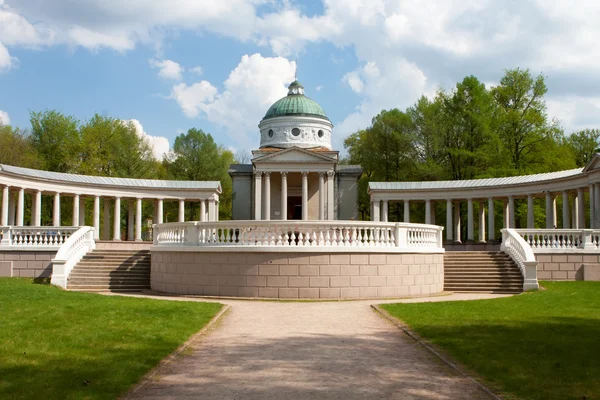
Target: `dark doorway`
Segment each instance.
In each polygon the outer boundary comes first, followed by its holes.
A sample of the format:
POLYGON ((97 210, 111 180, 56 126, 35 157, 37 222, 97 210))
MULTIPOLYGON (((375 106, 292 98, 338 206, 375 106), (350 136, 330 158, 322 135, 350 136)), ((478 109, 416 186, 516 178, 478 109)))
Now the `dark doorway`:
POLYGON ((302 196, 289 196, 288 199, 287 220, 302 220, 302 196))

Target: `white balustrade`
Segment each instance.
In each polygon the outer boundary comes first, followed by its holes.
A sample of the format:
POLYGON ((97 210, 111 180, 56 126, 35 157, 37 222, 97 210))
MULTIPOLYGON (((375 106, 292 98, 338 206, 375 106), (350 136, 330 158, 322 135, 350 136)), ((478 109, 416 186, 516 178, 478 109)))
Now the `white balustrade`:
POLYGON ((94 233, 95 229, 92 227, 81 227, 64 242, 58 251, 54 259, 51 261, 53 270, 52 274, 51 283, 66 289, 68 278, 73 268, 85 254, 95 248, 94 233))
POLYGON ((0 250, 9 247, 21 250, 25 249, 38 250, 57 249, 65 243, 73 233, 80 229, 76 227, 39 227, 17 226, 0 226, 0 250))
POLYGON ((540 289, 537 278, 537 261, 530 245, 515 229, 502 229, 502 239, 501 250, 510 256, 517 264, 520 269, 524 279, 523 286, 523 291, 534 290, 540 289))
POLYGON ((600 247, 600 230, 580 229, 517 229, 516 231, 528 244, 532 249, 534 253, 561 252, 574 252, 597 251, 600 247))
POLYGON ((375 249, 381 251, 417 251, 422 250, 437 251, 442 249, 442 227, 432 225, 397 223, 350 221, 220 221, 216 222, 200 222, 168 223, 153 226, 155 246, 185 246, 208 247, 249 248, 266 248, 285 249, 298 251, 302 248, 311 248, 344 249, 350 251, 354 249, 375 249))

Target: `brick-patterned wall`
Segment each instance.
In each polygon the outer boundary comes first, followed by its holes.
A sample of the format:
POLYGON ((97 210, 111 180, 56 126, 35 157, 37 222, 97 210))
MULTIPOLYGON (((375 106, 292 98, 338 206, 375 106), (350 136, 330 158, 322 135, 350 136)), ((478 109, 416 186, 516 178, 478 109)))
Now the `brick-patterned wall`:
POLYGON ((0 251, 0 277, 29 277, 33 278, 46 277, 50 277, 52 270, 51 259, 55 257, 57 251, 0 251))
POLYGON ((595 265, 600 264, 600 254, 564 254, 550 253, 544 254, 536 253, 535 256, 538 261, 537 272, 539 280, 583 280, 583 265, 595 265))
POLYGON ((384 254, 260 253, 236 253, 152 251, 151 286, 154 290, 171 293, 217 296, 280 298, 292 299, 301 298, 313 299, 368 298, 384 298, 435 294, 443 291, 443 254, 384 254))

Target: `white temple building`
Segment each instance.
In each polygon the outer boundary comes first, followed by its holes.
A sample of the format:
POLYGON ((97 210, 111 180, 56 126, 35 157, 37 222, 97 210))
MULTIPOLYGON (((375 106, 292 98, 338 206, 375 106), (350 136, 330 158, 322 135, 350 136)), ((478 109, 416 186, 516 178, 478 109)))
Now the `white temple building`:
POLYGON ((361 166, 338 164, 339 152, 332 149, 331 142, 333 126, 320 105, 304 95, 304 88, 298 81, 294 81, 289 87, 287 96, 277 101, 270 107, 259 125, 260 133, 260 148, 252 152, 252 164, 238 164, 232 165, 229 172, 233 181, 233 203, 232 216, 234 220, 352 220, 358 218, 357 205, 358 197, 357 182, 362 173, 361 166))

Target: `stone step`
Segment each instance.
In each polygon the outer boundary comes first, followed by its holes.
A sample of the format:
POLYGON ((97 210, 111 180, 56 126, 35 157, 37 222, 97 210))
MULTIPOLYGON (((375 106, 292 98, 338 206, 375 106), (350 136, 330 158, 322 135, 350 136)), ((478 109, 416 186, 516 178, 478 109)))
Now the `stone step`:
POLYGON ((502 294, 515 294, 522 293, 522 287, 518 288, 507 288, 491 289, 484 287, 480 287, 474 286, 467 288, 458 287, 460 288, 448 287, 444 286, 444 291, 450 292, 465 293, 479 293, 502 294))
POLYGON ((105 285, 110 286, 121 285, 125 285, 129 286, 134 285, 150 285, 150 279, 141 279, 136 280, 130 279, 81 279, 79 280, 69 281, 69 287, 71 288, 75 286, 86 285, 105 285))
POLYGON ((114 267, 122 265, 150 265, 152 264, 148 261, 94 261, 96 260, 92 261, 87 260, 85 261, 79 261, 81 262, 77 264, 79 265, 90 266, 114 266, 114 267))
POLYGON ((133 272, 129 271, 121 272, 107 272, 103 273, 97 271, 83 272, 78 271, 70 274, 69 279, 94 278, 112 278, 110 277, 119 278, 132 278, 139 279, 139 278, 146 279, 150 278, 148 272, 133 272))
POLYGON ((101 284, 99 285, 73 285, 68 287, 68 290, 77 291, 97 292, 102 291, 141 291, 150 289, 150 285, 109 285, 101 284))

